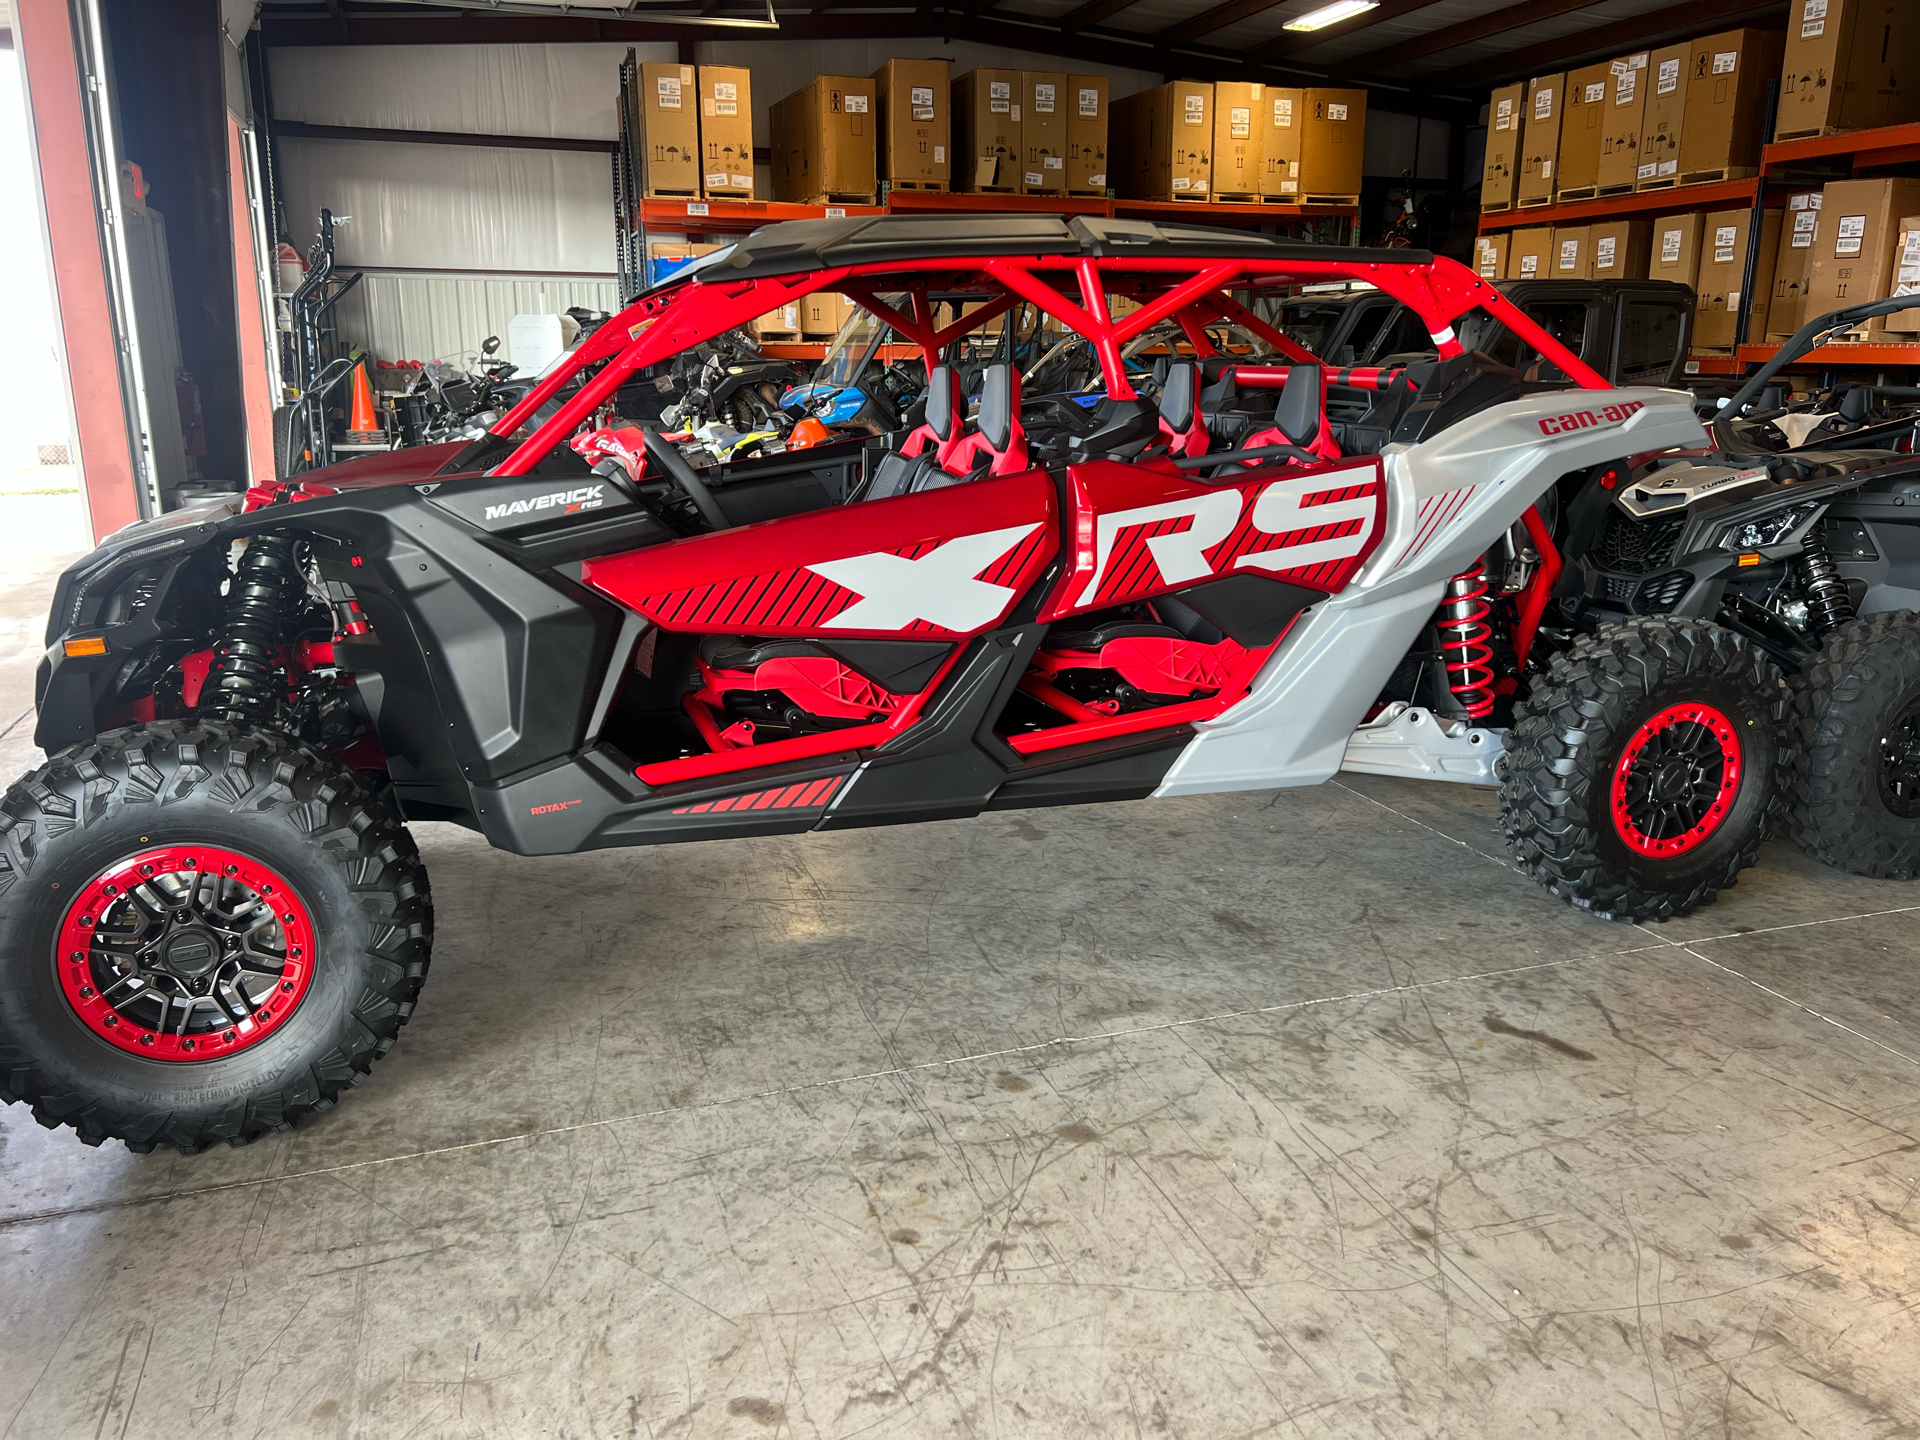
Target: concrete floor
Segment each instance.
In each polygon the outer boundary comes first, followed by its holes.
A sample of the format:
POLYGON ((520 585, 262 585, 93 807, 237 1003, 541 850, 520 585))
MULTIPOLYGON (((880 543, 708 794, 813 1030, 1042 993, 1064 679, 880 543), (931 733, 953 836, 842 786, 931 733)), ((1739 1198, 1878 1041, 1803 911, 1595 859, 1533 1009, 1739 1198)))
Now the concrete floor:
POLYGON ((922 827, 522 861, 449 826, 418 827, 439 905, 436 963, 417 1018, 368 1086, 294 1134, 194 1158, 97 1150, 0 1109, 0 1435, 15 1436, 1514 1436, 1920 1435, 1920 890, 1834 875, 1776 842, 1738 888, 1692 918, 1642 930, 1596 922, 1547 897, 1505 863, 1488 792, 1353 777, 1313 790, 1011 814, 922 827))

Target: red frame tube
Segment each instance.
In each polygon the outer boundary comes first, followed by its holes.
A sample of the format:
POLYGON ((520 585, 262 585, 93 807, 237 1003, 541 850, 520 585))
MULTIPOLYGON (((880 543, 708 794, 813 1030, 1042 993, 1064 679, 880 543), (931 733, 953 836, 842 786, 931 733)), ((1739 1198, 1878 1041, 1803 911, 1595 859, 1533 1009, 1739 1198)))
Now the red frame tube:
POLYGON ((1428 326, 1443 359, 1463 353, 1453 323, 1473 308, 1484 309, 1584 389, 1614 388, 1481 278, 1444 257, 1420 264, 1292 260, 1279 270, 1270 262, 1139 257, 995 257, 974 268, 943 259, 889 262, 740 281, 706 270, 666 290, 651 292, 617 315, 494 426, 493 434, 507 437, 586 366, 606 358, 607 366, 495 468, 495 475, 524 475, 608 398, 628 375, 807 294, 834 288, 852 294, 922 346, 935 364, 938 350, 1025 299, 1095 343, 1111 394, 1131 394, 1119 361, 1119 347, 1161 321, 1196 306, 1239 323, 1303 363, 1316 358, 1226 295, 1229 285, 1256 286, 1338 279, 1363 280, 1414 309, 1428 326), (960 268, 986 275, 1008 292, 940 332, 874 299, 871 282, 901 276, 950 274, 960 268), (1185 276, 1170 290, 1118 321, 1074 303, 1040 277, 1054 271, 1078 272, 1084 299, 1098 289, 1101 309, 1114 276, 1185 276))

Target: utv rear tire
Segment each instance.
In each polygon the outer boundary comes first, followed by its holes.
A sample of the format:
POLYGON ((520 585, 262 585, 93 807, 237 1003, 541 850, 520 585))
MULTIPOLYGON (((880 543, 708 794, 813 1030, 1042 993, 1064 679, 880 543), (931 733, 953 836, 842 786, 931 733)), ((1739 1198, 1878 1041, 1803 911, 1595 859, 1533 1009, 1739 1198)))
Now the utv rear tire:
POLYGON ((1736 883, 1739 872, 1754 863, 1782 772, 1787 695, 1779 674, 1754 645, 1731 631, 1696 620, 1647 620, 1603 627, 1560 654, 1517 706, 1507 745, 1501 816, 1510 847, 1522 869, 1553 893, 1604 918, 1634 922, 1685 915, 1736 883))
POLYGON ((1867 877, 1906 880, 1920 871, 1920 718, 1920 614, 1898 610, 1852 620, 1829 635, 1815 659, 1794 679, 1794 709, 1801 753, 1792 773, 1790 822, 1792 837, 1812 856, 1839 869, 1867 877))
POLYGON ((425 870, 402 822, 351 770, 283 735, 217 724, 164 721, 109 732, 50 758, 0 798, 0 1100, 27 1104, 44 1126, 71 1125, 86 1144, 117 1137, 138 1153, 163 1143, 193 1154, 217 1140, 238 1145, 331 1106, 389 1050, 413 1009, 429 960, 433 913, 425 870), (94 968, 109 942, 147 946, 142 963, 200 967, 195 979, 177 981, 180 1001, 161 998, 176 980, 105 982, 116 972, 94 968), (204 995, 253 960, 243 982, 262 991, 229 1022, 204 995), (263 967, 254 949, 258 935, 279 936, 282 970, 263 967), (168 884, 191 899, 183 915, 154 903, 168 884))

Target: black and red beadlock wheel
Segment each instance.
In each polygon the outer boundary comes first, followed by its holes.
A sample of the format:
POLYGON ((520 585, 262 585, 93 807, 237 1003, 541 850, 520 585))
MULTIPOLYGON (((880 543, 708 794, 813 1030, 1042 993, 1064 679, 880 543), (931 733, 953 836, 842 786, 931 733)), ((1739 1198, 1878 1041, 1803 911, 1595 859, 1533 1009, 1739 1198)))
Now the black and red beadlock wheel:
POLYGON ((426 873, 399 815, 346 765, 286 735, 216 723, 167 720, 115 730, 51 756, 0 798, 0 891, 0 1101, 29 1105, 40 1124, 72 1127, 87 1144, 117 1137, 139 1152, 163 1145, 194 1153, 217 1141, 238 1145, 329 1109, 392 1047, 414 1008, 430 955, 433 913, 426 873))
POLYGON ((67 906, 55 948, 59 978, 66 998, 87 1028, 110 1045, 163 1062, 197 1062, 232 1054, 263 1042, 295 1012, 311 986, 316 948, 315 925, 306 903, 286 877, 240 851, 204 845, 173 845, 144 850, 100 872, 67 906))
POLYGON ((1614 770, 1610 790, 1610 809, 1621 842, 1636 855, 1658 858, 1682 856, 1705 843, 1725 820, 1738 793, 1743 764, 1740 736, 1732 719, 1712 705, 1686 701, 1666 707, 1641 723, 1628 739, 1614 770))

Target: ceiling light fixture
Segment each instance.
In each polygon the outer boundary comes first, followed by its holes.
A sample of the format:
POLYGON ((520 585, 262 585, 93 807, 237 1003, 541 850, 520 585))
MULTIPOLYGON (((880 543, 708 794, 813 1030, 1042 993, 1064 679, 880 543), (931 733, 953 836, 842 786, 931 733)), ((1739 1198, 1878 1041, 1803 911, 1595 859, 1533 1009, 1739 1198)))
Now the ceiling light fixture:
POLYGON ((1378 0, 1335 0, 1335 2, 1316 9, 1285 23, 1283 29, 1292 32, 1310 32, 1320 30, 1378 8, 1378 0))

